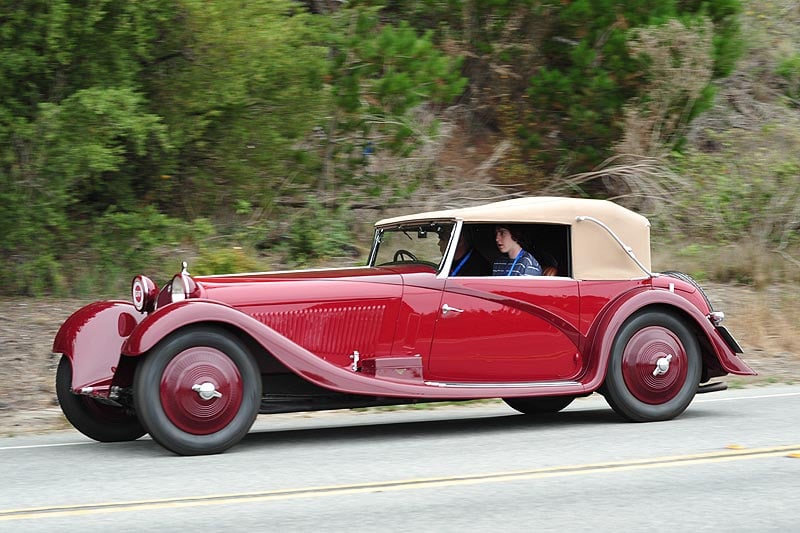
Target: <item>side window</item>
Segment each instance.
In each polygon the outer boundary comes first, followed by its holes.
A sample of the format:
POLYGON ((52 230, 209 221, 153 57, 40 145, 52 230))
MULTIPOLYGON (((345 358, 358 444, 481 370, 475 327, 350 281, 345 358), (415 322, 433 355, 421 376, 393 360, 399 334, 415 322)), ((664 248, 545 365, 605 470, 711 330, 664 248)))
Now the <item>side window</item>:
POLYGON ((571 277, 572 273, 571 254, 571 227, 567 225, 553 224, 532 224, 526 226, 525 237, 528 242, 527 250, 535 256, 539 262, 545 275, 554 275, 566 277, 571 277))
MULTIPOLYGON (((519 235, 523 249, 533 254, 539 263, 545 275, 555 275, 565 277, 571 277, 572 273, 571 252, 571 229, 569 225, 555 224, 522 224, 508 223, 515 226, 515 233, 519 235)), ((497 224, 478 224, 468 228, 471 234, 473 246, 491 266, 501 255, 495 240, 495 228, 497 224)), ((491 275, 490 271, 485 275, 491 275)))

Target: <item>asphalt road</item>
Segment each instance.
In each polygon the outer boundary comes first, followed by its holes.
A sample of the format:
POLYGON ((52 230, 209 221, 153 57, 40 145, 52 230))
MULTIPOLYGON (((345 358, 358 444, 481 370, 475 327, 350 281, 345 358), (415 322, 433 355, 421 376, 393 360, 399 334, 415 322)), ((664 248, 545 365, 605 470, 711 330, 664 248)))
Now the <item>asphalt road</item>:
POLYGON ((272 531, 423 532, 504 531, 715 531, 800 531, 800 386, 741 389, 698 396, 684 415, 670 422, 643 424, 623 423, 598 396, 579 400, 557 416, 527 419, 501 404, 385 412, 352 412, 262 416, 244 441, 221 456, 177 457, 145 438, 130 443, 104 444, 89 441, 71 430, 37 437, 0 438, 0 531, 272 531))

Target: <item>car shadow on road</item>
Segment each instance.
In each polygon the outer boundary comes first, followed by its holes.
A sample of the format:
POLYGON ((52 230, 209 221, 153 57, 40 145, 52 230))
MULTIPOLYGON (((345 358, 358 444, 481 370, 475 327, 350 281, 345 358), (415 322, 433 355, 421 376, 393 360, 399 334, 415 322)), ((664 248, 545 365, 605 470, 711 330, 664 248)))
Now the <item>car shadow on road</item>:
MULTIPOLYGON (((447 414, 436 410, 431 411, 431 419, 420 419, 420 412, 413 413, 412 419, 400 412, 372 413, 364 420, 343 410, 341 417, 330 413, 323 417, 310 416, 293 420, 287 429, 285 420, 276 422, 276 429, 269 429, 269 415, 261 415, 257 428, 252 430, 235 446, 225 453, 235 453, 257 448, 271 448, 313 444, 344 444, 362 441, 385 441, 423 437, 496 434, 506 438, 517 433, 545 432, 579 427, 632 425, 609 408, 597 408, 570 410, 552 414, 538 415, 525 415, 509 411, 496 414, 475 413, 475 417, 458 409, 447 414)), ((173 455, 146 437, 137 441, 136 453, 150 454, 159 449, 167 455, 173 455)), ((686 410, 677 420, 721 415, 699 408, 686 410)))
POLYGON ((438 412, 429 420, 399 420, 395 417, 387 417, 386 421, 373 419, 368 422, 352 424, 353 418, 342 418, 341 424, 335 425, 335 421, 327 420, 324 428, 314 421, 309 419, 309 428, 298 427, 272 430, 263 427, 251 431, 237 447, 262 446, 277 446, 302 443, 355 441, 364 439, 375 440, 407 439, 417 437, 442 435, 502 433, 507 435, 509 432, 553 429, 563 426, 592 425, 624 423, 623 419, 609 409, 591 409, 532 416, 512 413, 487 416, 479 415, 473 418, 466 418, 463 413, 455 413, 452 418, 443 418, 438 412))

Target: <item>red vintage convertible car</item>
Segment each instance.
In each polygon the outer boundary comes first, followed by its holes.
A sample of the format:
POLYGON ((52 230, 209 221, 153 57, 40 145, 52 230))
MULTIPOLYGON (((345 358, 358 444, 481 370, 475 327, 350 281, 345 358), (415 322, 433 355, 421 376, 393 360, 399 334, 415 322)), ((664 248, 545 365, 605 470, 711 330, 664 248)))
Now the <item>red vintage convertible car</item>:
POLYGON ((54 342, 53 352, 63 354, 56 374, 57 394, 65 416, 81 433, 100 441, 130 441, 148 433, 165 448, 182 455, 219 453, 242 440, 258 414, 498 397, 523 414, 557 412, 578 397, 600 392, 619 415, 631 421, 666 421, 684 412, 696 393, 725 388, 709 379, 728 374, 755 374, 737 355, 742 351, 694 280, 678 272, 651 273, 648 219, 608 201, 538 197, 391 218, 377 222, 367 267, 193 277, 185 268, 159 289, 147 276, 134 277, 131 301, 98 301, 77 311, 62 326, 54 342), (544 276, 492 276, 491 263, 497 258, 496 225, 511 226, 515 239, 539 261, 544 276), (460 236, 470 242, 478 267, 452 275, 462 261, 455 257, 460 236))

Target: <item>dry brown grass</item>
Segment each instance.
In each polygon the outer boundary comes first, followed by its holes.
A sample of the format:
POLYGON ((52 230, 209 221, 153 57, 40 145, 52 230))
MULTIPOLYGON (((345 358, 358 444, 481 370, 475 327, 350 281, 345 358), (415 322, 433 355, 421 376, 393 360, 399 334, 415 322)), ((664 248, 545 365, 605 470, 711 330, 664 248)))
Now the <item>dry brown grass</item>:
POLYGON ((635 36, 630 45, 631 55, 644 54, 651 59, 649 82, 645 90, 646 98, 633 99, 625 108, 624 137, 613 149, 618 154, 634 154, 651 157, 666 157, 677 139, 684 135, 689 127, 692 109, 703 94, 704 89, 712 80, 713 63, 712 52, 712 22, 705 18, 700 25, 688 27, 678 20, 672 20, 661 26, 656 26, 635 30, 635 36))
POLYGON ((740 288, 738 308, 729 321, 730 328, 742 332, 741 337, 742 342, 755 349, 779 353, 784 352, 800 356, 800 301, 797 297, 798 286, 777 286, 764 290, 740 288))
POLYGON ((655 233, 653 237, 653 268, 658 271, 677 270, 685 272, 702 281, 750 285, 759 291, 777 284, 800 286, 800 266, 796 262, 796 257, 800 257, 800 251, 796 246, 787 253, 779 253, 773 248, 757 240, 743 240, 736 243, 719 244, 710 242, 695 242, 686 238, 665 242, 670 236, 655 233))
POLYGON ((724 380, 732 384, 746 384, 797 383, 800 379, 800 301, 797 297, 800 291, 798 285, 777 285, 761 290, 743 286, 716 284, 703 284, 714 308, 726 312, 725 324, 738 340, 745 351, 741 358, 760 374, 753 377, 742 377, 730 376, 724 380))

